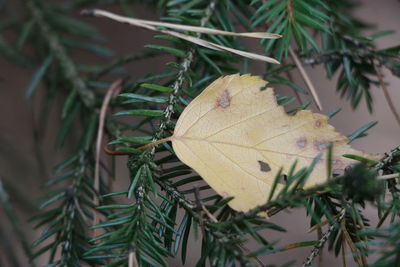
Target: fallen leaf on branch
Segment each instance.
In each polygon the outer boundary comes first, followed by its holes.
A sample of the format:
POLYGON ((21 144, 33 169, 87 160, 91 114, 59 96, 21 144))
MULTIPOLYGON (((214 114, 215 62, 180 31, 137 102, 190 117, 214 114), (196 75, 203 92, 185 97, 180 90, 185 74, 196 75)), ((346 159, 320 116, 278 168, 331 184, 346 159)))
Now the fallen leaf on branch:
MULTIPOLYGON (((178 120, 174 133, 168 140, 172 141, 173 148, 180 160, 197 171, 212 188, 223 197, 235 197, 229 204, 232 208, 238 211, 247 211, 266 202, 272 187, 273 182, 279 170, 283 167, 283 174, 287 174, 293 163, 297 160, 296 170, 310 166, 313 160, 321 153, 323 154, 306 183, 305 188, 326 182, 327 176, 326 152, 330 143, 333 143, 333 158, 332 166, 334 171, 342 171, 348 166, 357 162, 351 159, 342 157, 343 154, 353 154, 368 158, 375 158, 352 148, 347 144, 348 138, 335 130, 333 126, 328 124, 328 117, 308 110, 300 110, 296 115, 292 116, 286 114, 283 107, 278 105, 272 88, 264 89, 267 83, 258 77, 249 75, 241 75, 236 74, 220 78, 215 81, 188 105, 178 120)), ((278 184, 274 197, 284 185, 278 184)))

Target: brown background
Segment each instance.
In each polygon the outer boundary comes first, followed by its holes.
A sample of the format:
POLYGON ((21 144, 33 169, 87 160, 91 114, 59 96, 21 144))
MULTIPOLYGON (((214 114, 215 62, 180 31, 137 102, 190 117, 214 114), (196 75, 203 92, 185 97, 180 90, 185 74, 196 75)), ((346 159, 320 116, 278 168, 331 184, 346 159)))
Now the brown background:
MULTIPOLYGON (((62 102, 59 98, 53 106, 47 125, 37 125, 36 120, 38 107, 43 104, 43 96, 39 87, 32 102, 24 99, 24 91, 33 73, 5 60, 0 57, 0 76, 4 79, 0 84, 0 177, 7 181, 12 199, 18 209, 18 214, 31 241, 40 233, 32 230, 32 226, 26 222, 32 211, 35 199, 44 193, 39 185, 52 175, 52 166, 61 161, 68 152, 68 148, 58 151, 54 150, 56 131, 60 124, 59 112, 62 102), (40 142, 35 142, 33 126, 40 127, 40 142), (28 203, 33 206, 19 204, 19 203, 28 203)), ((323 69, 306 67, 318 91, 325 113, 341 106, 343 110, 330 121, 341 133, 349 134, 370 121, 379 121, 378 125, 369 131, 369 136, 353 143, 355 147, 373 153, 388 151, 400 143, 400 127, 396 123, 379 88, 371 88, 374 99, 374 114, 369 114, 364 103, 355 111, 335 94, 336 81, 327 81, 323 69)), ((153 33, 99 19, 84 19, 88 22, 99 27, 101 34, 109 40, 105 43, 115 51, 115 57, 141 50, 145 44, 159 42, 152 38, 153 33)), ((357 16, 375 24, 379 30, 397 30, 399 24, 400 4, 397 0, 365 0, 356 12, 357 16)), ((291 211, 282 213, 272 218, 273 222, 288 228, 289 234, 281 235, 274 234, 265 237, 270 240, 282 237, 281 245, 317 238, 315 234, 305 234, 310 224, 303 211, 291 211)), ((147 60, 134 64, 130 64, 128 68, 134 79, 147 72, 161 70, 169 58, 161 57, 153 60, 147 60)), ((308 255, 311 248, 302 248, 268 257, 267 263, 284 263, 290 258, 298 258, 297 267, 308 255)), ((388 83, 392 101, 400 108, 400 99, 399 80, 389 73, 385 73, 385 78, 388 83)), ((92 64, 109 62, 114 58, 101 58, 92 54, 82 53, 74 56, 77 61, 92 64)), ((118 187, 123 188, 127 182, 125 159, 120 159, 117 178, 118 187)), ((399 32, 381 39, 377 43, 379 48, 400 44, 399 32)), ((193 266, 198 258, 200 243, 193 240, 193 245, 189 251, 189 259, 186 266, 193 266)), ((325 253, 320 266, 333 266, 341 264, 341 260, 325 253)), ((157 19, 150 11, 139 7, 135 7, 137 17, 157 19)), ((251 69, 254 75, 263 74, 263 64, 254 63, 251 69)), ((18 16, 19 6, 12 4, 7 7, 9 13, 18 16)), ((373 226, 376 222, 376 213, 372 207, 367 212, 373 226)), ((2 219, 3 230, 12 229, 2 219)), ((279 90, 281 94, 292 94, 284 88, 279 90)), ((180 261, 172 261, 170 265, 179 266, 180 261)), ((14 39, 14 35, 5 33, 7 38, 14 39)), ((295 72, 295 79, 301 84, 301 80, 295 72)), ((26 260, 21 256, 20 261, 26 266, 26 260)), ((0 219, 5 215, 1 209, 0 219)), ((348 263, 352 262, 351 256, 348 256, 348 263)), ((74 136, 70 136, 68 141, 73 141, 74 136)), ((40 265, 46 262, 42 257, 40 265)), ((10 230, 8 238, 12 239, 10 230)), ((255 51, 260 49, 254 46, 255 51)))

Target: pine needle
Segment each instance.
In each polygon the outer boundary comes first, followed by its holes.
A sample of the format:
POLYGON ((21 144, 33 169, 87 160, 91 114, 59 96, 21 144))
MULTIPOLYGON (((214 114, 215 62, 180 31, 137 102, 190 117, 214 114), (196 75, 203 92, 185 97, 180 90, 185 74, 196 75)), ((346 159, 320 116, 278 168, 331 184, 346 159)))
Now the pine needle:
MULTIPOLYGON (((94 182, 94 188, 96 192, 100 192, 100 159, 101 145, 103 137, 104 131, 104 124, 108 105, 112 97, 116 95, 120 90, 123 79, 119 79, 113 83, 108 90, 104 98, 100 111, 99 118, 99 122, 97 134, 96 145, 95 173, 94 182)), ((99 222, 99 215, 97 211, 94 214, 93 225, 97 225, 99 222)), ((97 195, 94 195, 93 201, 97 207, 99 204, 99 199, 97 195)), ((96 227, 94 236, 96 236, 96 227)))
POLYGON ((297 67, 300 73, 312 96, 319 111, 320 110, 321 112, 322 108, 322 105, 315 88, 308 75, 301 63, 299 59, 296 54, 290 46, 289 49, 289 53, 293 61, 297 67))
POLYGON ((219 51, 225 51, 244 57, 256 60, 263 61, 274 64, 280 64, 280 62, 273 58, 249 52, 238 50, 213 43, 196 37, 173 31, 161 29, 157 27, 185 30, 197 33, 204 33, 218 35, 235 36, 268 39, 273 39, 280 38, 280 35, 260 32, 253 32, 237 33, 218 30, 202 27, 191 26, 160 22, 136 19, 122 16, 103 10, 93 9, 95 10, 84 10, 80 13, 83 15, 90 15, 98 17, 105 17, 122 23, 126 23, 135 26, 144 28, 150 30, 157 31, 182 39, 207 48, 219 51))

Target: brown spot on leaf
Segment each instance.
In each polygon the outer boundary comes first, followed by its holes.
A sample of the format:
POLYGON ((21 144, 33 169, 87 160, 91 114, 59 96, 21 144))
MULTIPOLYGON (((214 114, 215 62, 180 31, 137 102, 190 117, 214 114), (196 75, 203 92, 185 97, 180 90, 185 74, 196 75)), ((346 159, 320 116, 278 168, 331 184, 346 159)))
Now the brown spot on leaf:
POLYGON ((323 123, 319 120, 318 119, 315 123, 315 127, 319 128, 322 124, 323 123))
POLYGON ((260 171, 265 172, 269 172, 271 169, 268 163, 259 160, 258 162, 260 166, 260 171))
POLYGON ((222 107, 222 108, 226 108, 230 105, 231 99, 231 97, 229 92, 226 88, 218 98, 217 97, 216 105, 222 107))
POLYGON ((324 150, 329 146, 330 142, 322 141, 314 141, 313 143, 316 150, 318 151, 322 151, 324 150))
POLYGON ((299 139, 298 139, 296 143, 298 147, 302 148, 306 147, 307 143, 307 139, 304 137, 299 139))

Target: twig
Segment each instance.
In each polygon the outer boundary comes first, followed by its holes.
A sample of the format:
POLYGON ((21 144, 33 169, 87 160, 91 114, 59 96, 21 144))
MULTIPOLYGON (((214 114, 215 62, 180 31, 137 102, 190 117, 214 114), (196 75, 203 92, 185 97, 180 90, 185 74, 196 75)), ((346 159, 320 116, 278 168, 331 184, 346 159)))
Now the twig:
MULTIPOLYGON (((205 224, 203 216, 202 211, 205 213, 212 223, 217 223, 219 222, 217 218, 209 211, 201 201, 199 187, 195 184, 194 190, 194 194, 197 208, 199 224, 202 230, 203 236, 205 236, 206 228, 205 229, 205 224)), ((251 251, 242 243, 238 243, 239 247, 243 249, 244 251, 249 252, 251 251)), ((251 257, 261 266, 263 266, 263 264, 261 260, 256 256, 253 256, 255 257, 251 257)))
POLYGON ((137 149, 143 150, 149 148, 154 147, 158 145, 172 140, 173 136, 171 136, 169 137, 163 138, 152 142, 148 144, 142 146, 137 149))
POLYGON ((342 254, 341 252, 342 256, 342 261, 343 267, 347 267, 346 259, 345 254, 346 254, 345 245, 346 244, 344 240, 342 238, 342 249, 341 247, 342 254))
MULTIPOLYGON (((212 223, 219 223, 218 219, 213 215, 210 212, 201 202, 199 195, 196 196, 196 188, 195 191, 195 197, 196 203, 186 199, 186 197, 173 187, 167 182, 161 180, 157 180, 157 182, 162 189, 164 190, 183 206, 186 211, 191 214, 193 218, 197 220, 202 229, 203 235, 205 231, 210 231, 206 225, 207 223, 203 219, 203 215, 202 217, 201 211, 205 212, 208 217, 212 223), (198 212, 194 212, 196 207, 198 212)), ((255 256, 251 258, 261 266, 264 265, 258 257, 255 256)), ((245 245, 239 244, 240 247, 245 251, 250 251, 245 245)))
MULTIPOLYGON (((164 132, 167 128, 167 125, 170 123, 171 117, 174 112, 174 106, 176 102, 176 99, 179 94, 185 78, 185 74, 188 70, 190 66, 193 59, 194 53, 194 49, 192 48, 188 51, 187 55, 181 64, 181 68, 177 75, 177 78, 172 86, 173 90, 169 97, 168 104, 164 111, 164 116, 163 120, 162 120, 153 140, 153 142, 164 137, 164 132)), ((200 24, 203 28, 209 20, 214 10, 216 5, 216 0, 211 1, 205 11, 205 16, 201 20, 200 24)), ((153 156, 155 152, 155 147, 150 151, 153 156)), ((196 37, 200 37, 201 35, 200 33, 196 33, 196 37)))
MULTIPOLYGON (((318 260, 319 266, 323 266, 322 265, 324 252, 323 249, 319 255, 318 260)), ((323 233, 321 228, 320 227, 317 231, 317 236, 319 241, 322 237, 323 233)), ((344 265, 343 267, 345 267, 344 265)))
MULTIPOLYGON (((320 229, 325 225, 329 224, 330 222, 330 220, 326 220, 318 224, 312 226, 307 232, 308 233, 310 233, 318 229, 320 229)), ((341 213, 339 213, 334 216, 333 215, 333 219, 336 219, 340 217, 341 215, 341 213)))
POLYGON ((378 181, 379 180, 385 180, 389 179, 398 178, 400 177, 400 174, 398 173, 394 173, 392 174, 377 176, 378 181))
POLYGON ((198 214, 197 218, 198 218, 200 228, 202 232, 203 237, 207 236, 206 235, 205 225, 203 216, 202 211, 202 205, 199 194, 199 189, 197 185, 195 185, 194 188, 194 192, 196 207, 196 211, 198 214))
MULTIPOLYGON (((300 96, 298 91, 296 89, 291 87, 293 92, 294 92, 295 95, 300 105, 303 105, 303 102, 300 96)), ((290 71, 288 71, 290 70, 286 71, 286 74, 289 80, 293 82, 294 82, 293 76, 292 75, 290 71)))
POLYGON ((129 251, 129 254, 128 267, 139 267, 135 253, 135 248, 133 245, 129 251))
MULTIPOLYGON (((307 267, 311 265, 315 257, 318 256, 318 255, 328 239, 336 227, 336 225, 334 224, 332 224, 326 233, 324 233, 316 246, 312 249, 311 254, 307 257, 302 266, 305 267, 307 267)), ((345 209, 343 209, 339 218, 338 217, 338 222, 341 222, 345 215, 345 209)))
POLYGON ((289 47, 288 50, 290 55, 292 59, 299 71, 303 79, 303 80, 307 86, 314 100, 317 107, 320 111, 322 110, 322 106, 317 93, 313 84, 307 73, 301 63, 298 57, 291 47, 289 47))
POLYGON ((200 193, 199 188, 196 184, 194 187, 194 192, 196 203, 197 208, 199 211, 203 211, 213 223, 218 223, 218 221, 214 215, 208 210, 202 202, 200 197, 200 193))
POLYGON ((380 170, 386 167, 391 164, 394 158, 394 155, 399 152, 400 152, 400 146, 398 146, 390 151, 385 157, 378 162, 374 168, 374 169, 379 170, 380 170))
POLYGON ((65 77, 72 85, 73 89, 77 91, 86 107, 93 107, 95 100, 95 95, 91 90, 87 88, 84 81, 80 77, 77 70, 75 65, 71 59, 68 55, 59 38, 56 33, 53 32, 46 22, 43 15, 42 11, 38 8, 33 0, 28 0, 27 5, 33 17, 38 24, 39 25, 40 33, 43 39, 46 39, 46 43, 47 43, 51 52, 59 62, 60 66, 65 77))
POLYGON ((285 246, 275 249, 270 252, 272 254, 283 252, 294 249, 302 247, 310 246, 314 245, 317 241, 306 241, 302 242, 289 244, 285 246))
POLYGON ((376 66, 375 62, 373 62, 374 67, 377 74, 378 79, 383 92, 385 98, 392 113, 395 118, 398 125, 400 126, 400 116, 394 104, 393 103, 387 87, 386 84, 383 79, 383 75, 379 66, 376 66))
POLYGON ((287 3, 287 11, 289 14, 289 22, 294 22, 295 19, 292 5, 292 0, 288 0, 287 3))
POLYGON ((170 183, 159 179, 156 180, 156 181, 159 186, 164 190, 174 199, 181 205, 186 209, 184 210, 191 212, 192 215, 195 215, 195 213, 193 213, 193 209, 196 207, 195 203, 194 203, 186 198, 182 193, 175 188, 170 185, 170 183))
MULTIPOLYGON (((109 88, 105 96, 100 110, 99 119, 99 123, 97 132, 96 149, 95 170, 94 183, 94 187, 96 193, 97 191, 100 195, 100 159, 101 145, 103 137, 105 120, 107 108, 110 101, 112 97, 116 95, 120 90, 123 79, 119 79, 113 83, 109 88)), ((94 213, 93 225, 97 225, 99 222, 99 215, 96 210, 94 213)), ((95 194, 94 197, 93 202, 95 206, 99 206, 99 196, 95 194)), ((96 231, 99 228, 95 228, 94 234, 96 237, 96 231)))

